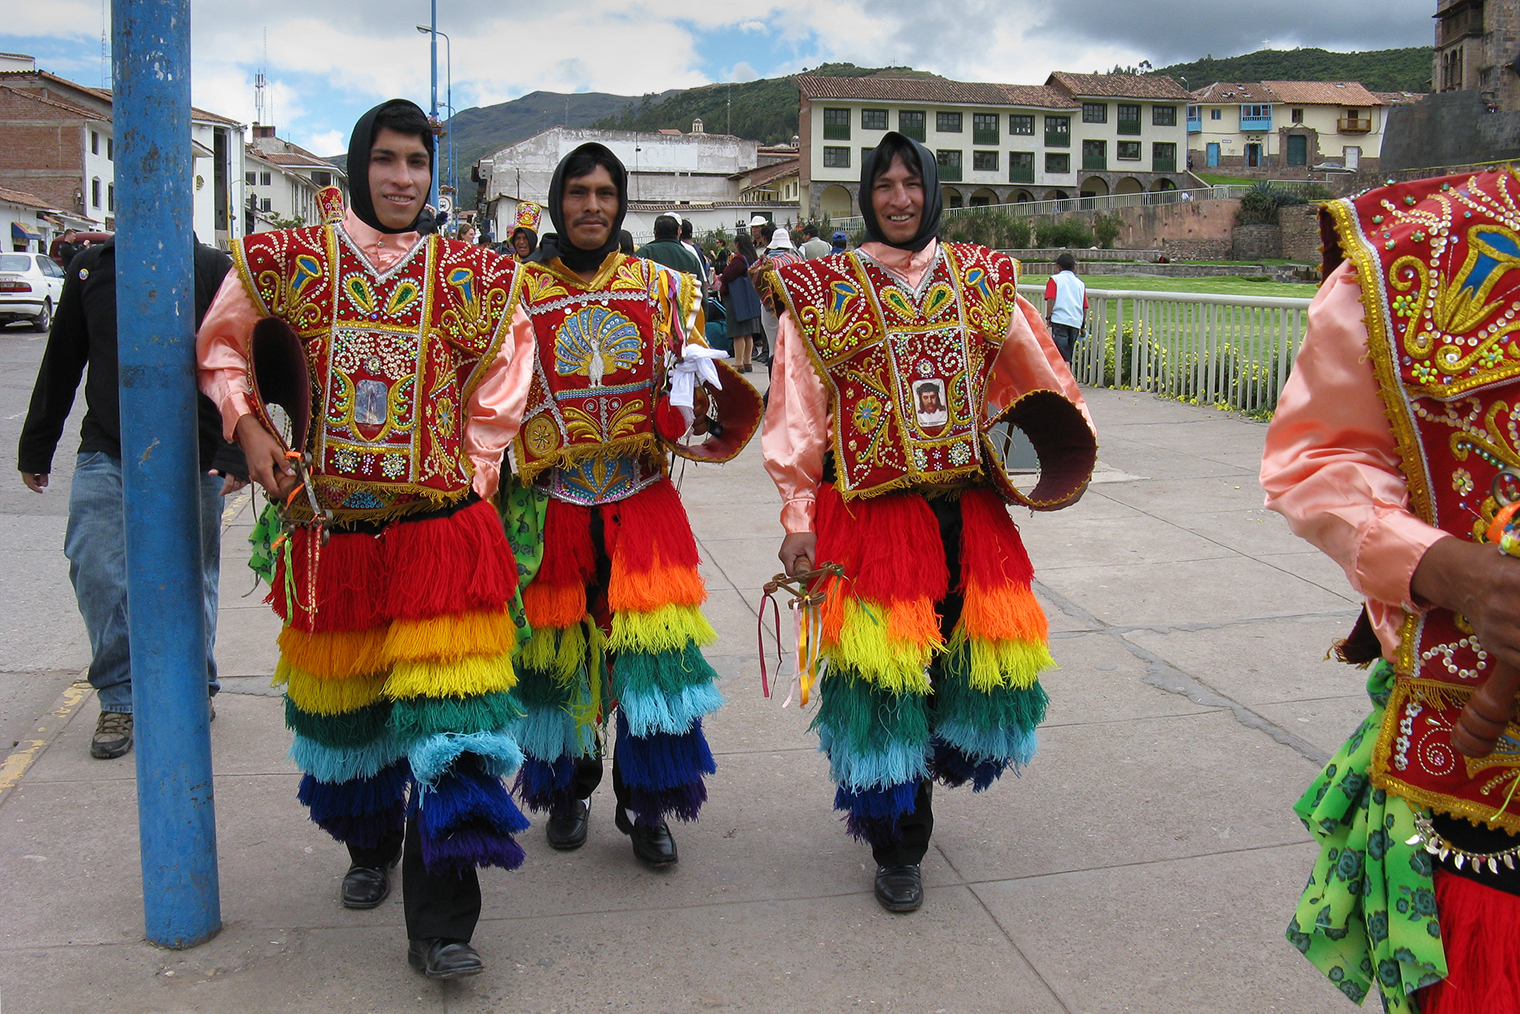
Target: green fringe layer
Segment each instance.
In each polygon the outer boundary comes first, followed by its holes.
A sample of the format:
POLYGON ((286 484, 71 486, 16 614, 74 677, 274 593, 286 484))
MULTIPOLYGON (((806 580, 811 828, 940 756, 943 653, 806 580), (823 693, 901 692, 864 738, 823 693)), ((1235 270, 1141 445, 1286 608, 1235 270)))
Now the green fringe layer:
POLYGON ((399 743, 449 732, 458 733, 490 732, 504 729, 523 715, 523 710, 512 693, 499 691, 467 697, 419 697, 394 701, 388 725, 399 743))
POLYGON ((323 715, 302 711, 288 695, 285 699, 285 722, 289 729, 326 747, 342 750, 366 746, 385 736, 393 702, 383 699, 356 711, 330 715, 323 715))

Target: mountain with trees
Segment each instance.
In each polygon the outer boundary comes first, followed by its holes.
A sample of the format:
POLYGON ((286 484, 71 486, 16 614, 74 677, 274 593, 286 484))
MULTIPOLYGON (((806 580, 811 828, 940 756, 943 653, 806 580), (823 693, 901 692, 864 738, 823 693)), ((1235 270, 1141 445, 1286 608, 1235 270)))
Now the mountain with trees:
MULTIPOLYGON (((1234 57, 1215 59, 1211 55, 1199 60, 1149 70, 1144 64, 1139 70, 1170 77, 1194 90, 1219 81, 1236 82, 1254 82, 1266 80, 1329 81, 1358 81, 1372 91, 1430 92, 1433 57, 1433 47, 1411 47, 1376 51, 1344 53, 1312 48, 1285 50, 1263 50, 1234 57)), ((1133 68, 1115 69, 1135 72, 1133 68)))

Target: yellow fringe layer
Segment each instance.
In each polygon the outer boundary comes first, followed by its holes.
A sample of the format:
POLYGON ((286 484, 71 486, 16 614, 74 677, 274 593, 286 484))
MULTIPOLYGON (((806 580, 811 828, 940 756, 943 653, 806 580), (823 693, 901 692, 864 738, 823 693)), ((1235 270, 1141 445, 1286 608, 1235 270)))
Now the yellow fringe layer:
POLYGON ((970 637, 994 641, 1023 641, 1043 644, 1048 641, 1048 621, 1032 590, 1026 585, 1010 585, 997 588, 986 588, 974 580, 967 580, 960 625, 970 637))
POLYGON ((636 651, 650 653, 666 651, 680 651, 690 644, 705 646, 716 639, 716 632, 697 607, 688 605, 670 605, 651 611, 614 613, 608 648, 613 651, 636 651))
POLYGON ((382 651, 385 662, 392 664, 403 661, 432 660, 451 662, 473 655, 499 655, 511 652, 515 646, 515 626, 507 611, 503 609, 498 611, 478 611, 433 617, 425 620, 400 620, 392 622, 385 636, 382 651))
POLYGON ((619 559, 614 559, 608 589, 609 607, 615 612, 627 611, 650 612, 669 605, 700 606, 706 599, 705 584, 696 568, 662 565, 656 548, 654 566, 645 572, 634 574, 619 559))
POLYGON ((452 662, 422 661, 403 661, 396 664, 384 683, 384 695, 396 699, 427 697, 464 697, 511 690, 518 682, 510 654, 492 656, 471 656, 452 662))
POLYGON ((1034 686, 1041 671, 1058 668, 1045 643, 1025 641, 991 641, 967 635, 964 630, 958 630, 952 641, 951 652, 965 644, 969 652, 970 669, 967 680, 973 689, 986 693, 1002 687, 1028 689, 1034 686))
POLYGON ((335 715, 356 711, 374 704, 382 695, 387 680, 384 674, 364 675, 346 679, 322 678, 292 665, 282 658, 277 665, 273 685, 285 684, 287 696, 304 712, 323 715, 335 715))
MULTIPOLYGON (((535 628, 529 641, 523 646, 520 661, 524 668, 550 672, 559 685, 570 686, 579 678, 582 665, 588 657, 588 640, 583 623, 561 630, 535 628)), ((590 647, 597 647, 603 639, 601 632, 594 627, 590 647)))
MULTIPOLYGON (((931 688, 926 668, 934 654, 943 648, 936 624, 932 642, 893 637, 891 620, 879 603, 863 604, 857 599, 840 596, 842 620, 838 641, 825 650, 830 663, 852 670, 860 678, 892 692, 927 694, 931 688)), ((906 629, 916 629, 914 625, 921 617, 910 615, 900 623, 906 629)))
POLYGON ((383 650, 386 634, 385 628, 357 631, 328 631, 308 633, 287 625, 280 634, 278 640, 282 658, 295 668, 322 679, 341 680, 381 672, 386 667, 383 650))
POLYGON ((550 586, 534 580, 521 591, 526 620, 532 628, 567 628, 577 625, 587 612, 585 588, 581 585, 550 586))

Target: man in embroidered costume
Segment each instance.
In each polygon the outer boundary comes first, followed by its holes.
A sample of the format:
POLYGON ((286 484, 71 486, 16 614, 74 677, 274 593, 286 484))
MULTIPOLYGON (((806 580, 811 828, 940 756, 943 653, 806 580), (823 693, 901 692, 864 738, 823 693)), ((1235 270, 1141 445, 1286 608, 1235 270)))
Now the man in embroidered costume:
POLYGON ((888 133, 863 166, 860 202, 868 239, 858 251, 784 266, 770 278, 783 303, 763 438, 766 466, 783 497, 781 561, 792 575, 829 562, 843 567, 843 578, 828 585, 823 609, 821 706, 814 723, 838 786, 835 807, 846 812, 849 832, 871 844, 877 864, 875 896, 890 911, 913 911, 923 902, 919 866, 932 832, 931 780, 984 790, 1008 767, 1030 760, 1046 699, 1036 675, 1051 666, 1045 617, 1031 590, 1032 570, 1004 498, 1047 511, 1076 502, 1090 475, 1097 447, 1084 402, 1034 308, 1015 294, 1015 262, 983 247, 937 241, 941 198, 933 154, 900 134, 888 133), (1040 455, 1043 477, 1029 496, 1012 488, 987 433, 1000 414, 1009 423, 1027 429, 1040 455))
POLYGON ((352 208, 321 226, 249 236, 234 246, 235 265, 199 333, 201 384, 249 457, 251 474, 275 497, 286 498, 297 481, 258 394, 281 377, 260 357, 294 345, 292 390, 312 392, 309 435, 298 410, 292 414, 294 452, 305 454, 304 483, 286 502, 286 514, 299 525, 281 544, 270 601, 285 623, 277 679, 286 684, 286 722, 295 732, 292 756, 305 773, 298 793, 314 821, 349 847, 353 865, 343 882, 342 901, 349 908, 375 908, 391 890, 388 869, 401 857, 410 964, 436 979, 475 974, 483 965, 469 943, 481 906, 476 866, 518 867, 524 854, 512 835, 528 827, 500 780, 518 769, 522 755, 507 729, 521 714, 513 698, 515 629, 506 607, 516 590, 514 561, 492 504, 502 453, 517 429, 523 384, 512 376, 517 275, 511 262, 484 249, 417 232, 432 171, 433 135, 419 107, 398 98, 371 109, 354 127, 348 162, 353 181, 352 208))
POLYGON ((1288 932, 1289 940, 1358 1003, 1376 983, 1389 1010, 1430 1014, 1515 1014, 1520 1011, 1520 812, 1520 729, 1511 721, 1493 752, 1481 757, 1465 737, 1464 706, 1520 662, 1520 563, 1483 541, 1505 499, 1500 469, 1520 467, 1520 359, 1513 339, 1520 307, 1520 178, 1503 169, 1385 187, 1328 205, 1322 213, 1326 278, 1310 310, 1308 333, 1269 430, 1261 473, 1268 506, 1284 515, 1293 529, 1339 562, 1367 604, 1355 631, 1337 650, 1346 661, 1377 662, 1367 684, 1375 709, 1295 807, 1323 848, 1288 932))
MULTIPOLYGON (((627 171, 611 151, 595 143, 582 145, 563 159, 551 180, 548 209, 559 237, 554 256, 523 267, 523 306, 538 340, 523 423, 514 446, 519 478, 546 498, 542 562, 522 596, 532 635, 522 654, 519 694, 528 713, 517 733, 527 757, 518 784, 528 805, 550 813, 546 834, 552 847, 577 849, 586 839, 590 795, 602 776, 600 721, 617 704, 613 773, 617 828, 631 837, 634 855, 652 867, 673 865, 678 855, 665 818, 695 819, 706 794, 703 777, 716 769, 702 731, 702 718, 721 704, 714 673, 698 649, 716 636, 698 608, 705 598, 695 541, 679 496, 668 478, 662 438, 679 437, 689 423, 659 397, 670 372, 680 381, 669 401, 691 412, 691 375, 714 354, 704 347, 696 278, 619 252, 619 233, 627 205, 627 171), (669 358, 683 358, 671 372, 669 358)), ((730 389, 743 383, 731 373, 722 382, 730 389)))

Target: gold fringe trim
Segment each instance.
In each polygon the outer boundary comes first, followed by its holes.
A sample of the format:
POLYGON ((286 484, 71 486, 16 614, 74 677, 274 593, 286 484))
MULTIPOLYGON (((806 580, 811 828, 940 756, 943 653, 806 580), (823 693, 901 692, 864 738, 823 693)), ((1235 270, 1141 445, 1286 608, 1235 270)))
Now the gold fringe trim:
POLYGON ((381 698, 386 680, 385 674, 376 674, 344 679, 321 678, 291 665, 283 658, 277 665, 274 681, 276 685, 284 682, 287 696, 304 712, 329 716, 356 711, 371 705, 381 698))
POLYGON ((518 682, 510 653, 496 656, 473 656, 451 662, 417 661, 400 662, 391 671, 384 685, 384 694, 394 699, 460 697, 476 696, 488 693, 510 691, 518 682))

